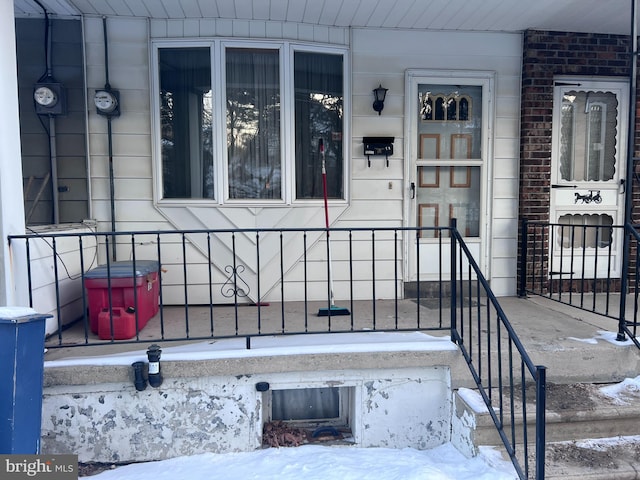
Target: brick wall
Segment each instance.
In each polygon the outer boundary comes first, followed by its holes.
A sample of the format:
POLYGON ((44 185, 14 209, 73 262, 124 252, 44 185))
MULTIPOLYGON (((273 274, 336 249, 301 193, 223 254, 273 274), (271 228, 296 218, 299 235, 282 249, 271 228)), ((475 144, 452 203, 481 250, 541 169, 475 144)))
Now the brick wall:
MULTIPOLYGON (((520 181, 519 218, 531 221, 550 222, 549 211, 551 173, 553 92, 554 76, 563 75, 610 77, 630 77, 630 36, 601 34, 558 32, 529 30, 524 33, 523 55, 521 114, 520 181)), ((634 181, 634 203, 633 216, 636 223, 640 222, 640 186, 634 181)), ((634 157, 638 156, 638 146, 640 138, 640 108, 636 108, 638 115, 636 120, 634 157)))
POLYGON ((628 77, 630 61, 629 56, 630 43, 628 36, 580 33, 534 31, 530 30, 524 34, 521 113, 520 210, 520 218, 526 218, 533 221, 549 221, 549 204, 551 165, 551 148, 553 101, 553 78, 558 75, 597 76, 619 76, 628 77))

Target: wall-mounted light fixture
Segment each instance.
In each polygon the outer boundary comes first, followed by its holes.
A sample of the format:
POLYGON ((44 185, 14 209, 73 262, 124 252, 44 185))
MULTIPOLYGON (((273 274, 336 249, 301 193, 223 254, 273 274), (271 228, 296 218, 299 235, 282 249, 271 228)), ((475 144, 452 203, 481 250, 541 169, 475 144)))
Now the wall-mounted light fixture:
POLYGON ((388 89, 381 86, 381 84, 376 88, 373 91, 375 98, 373 105, 373 109, 380 115, 384 107, 384 103, 386 95, 388 89))

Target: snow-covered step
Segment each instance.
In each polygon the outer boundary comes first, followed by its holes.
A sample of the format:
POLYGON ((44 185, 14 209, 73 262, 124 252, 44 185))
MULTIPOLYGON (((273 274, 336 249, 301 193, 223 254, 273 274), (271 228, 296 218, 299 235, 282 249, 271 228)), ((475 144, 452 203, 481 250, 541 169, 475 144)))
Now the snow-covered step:
MULTIPOLYGON (((640 478, 640 376, 612 384, 547 384, 545 479, 618 480, 640 478)), ((455 415, 458 423, 467 427, 453 431, 463 431, 469 436, 464 440, 476 449, 481 445, 501 446, 501 441, 490 415, 477 391, 461 388, 454 395, 455 415)), ((534 414, 535 410, 533 390, 527 390, 528 440, 533 443, 536 439, 534 414)), ((519 438, 522 431, 522 406, 520 390, 514 393, 516 434, 519 438)), ((505 410, 503 418, 507 435, 511 439, 510 414, 505 410)), ((497 401, 498 395, 493 394, 494 412, 500 412, 497 401)), ((503 396, 503 404, 505 409, 510 405, 509 396, 503 396)), ((528 451, 532 457, 536 449, 532 444, 528 451)), ((536 464, 531 456, 529 466, 536 464)))

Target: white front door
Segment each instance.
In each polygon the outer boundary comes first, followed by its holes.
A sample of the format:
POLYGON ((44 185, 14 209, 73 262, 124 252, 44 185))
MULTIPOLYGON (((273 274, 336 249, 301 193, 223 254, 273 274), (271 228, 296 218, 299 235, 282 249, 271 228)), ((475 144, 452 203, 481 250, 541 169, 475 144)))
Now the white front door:
POLYGON ((588 278, 619 275, 622 255, 622 236, 620 230, 609 227, 624 223, 625 172, 628 113, 628 84, 623 81, 585 81, 564 78, 556 80, 554 92, 553 141, 550 206, 550 222, 569 226, 556 226, 550 234, 551 257, 549 267, 549 274, 552 279, 567 279, 571 276, 588 278))
POLYGON ((488 225, 486 203, 490 139, 493 73, 447 72, 443 74, 422 75, 409 72, 407 78, 407 113, 410 117, 407 137, 409 144, 409 162, 407 175, 409 180, 407 222, 411 227, 427 227, 407 239, 408 257, 408 282, 447 280, 450 274, 450 242, 448 232, 435 229, 449 226, 452 219, 456 219, 458 229, 481 268, 486 267, 484 259, 488 225))

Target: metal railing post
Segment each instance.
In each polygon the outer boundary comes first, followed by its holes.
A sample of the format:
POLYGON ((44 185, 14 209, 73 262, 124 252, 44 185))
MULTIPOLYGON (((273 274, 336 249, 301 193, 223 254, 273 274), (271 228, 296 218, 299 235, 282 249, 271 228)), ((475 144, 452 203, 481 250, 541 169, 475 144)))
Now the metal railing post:
POLYGON ((450 276, 451 294, 450 305, 451 313, 450 311, 451 321, 450 319, 451 327, 451 338, 454 343, 459 344, 461 341, 457 328, 456 306, 457 304, 457 280, 456 276, 457 266, 457 240, 455 234, 457 230, 457 220, 453 217, 450 222, 450 235, 451 243, 450 268, 451 272, 450 276))
POLYGON ((546 432, 546 419, 545 415, 546 409, 546 367, 542 366, 536 366, 536 451, 536 480, 544 480, 545 476, 545 454, 546 432))
POLYGON ((521 227, 520 255, 520 276, 518 296, 522 298, 526 297, 526 289, 527 267, 527 258, 528 252, 527 247, 528 221, 526 218, 522 220, 521 227))

